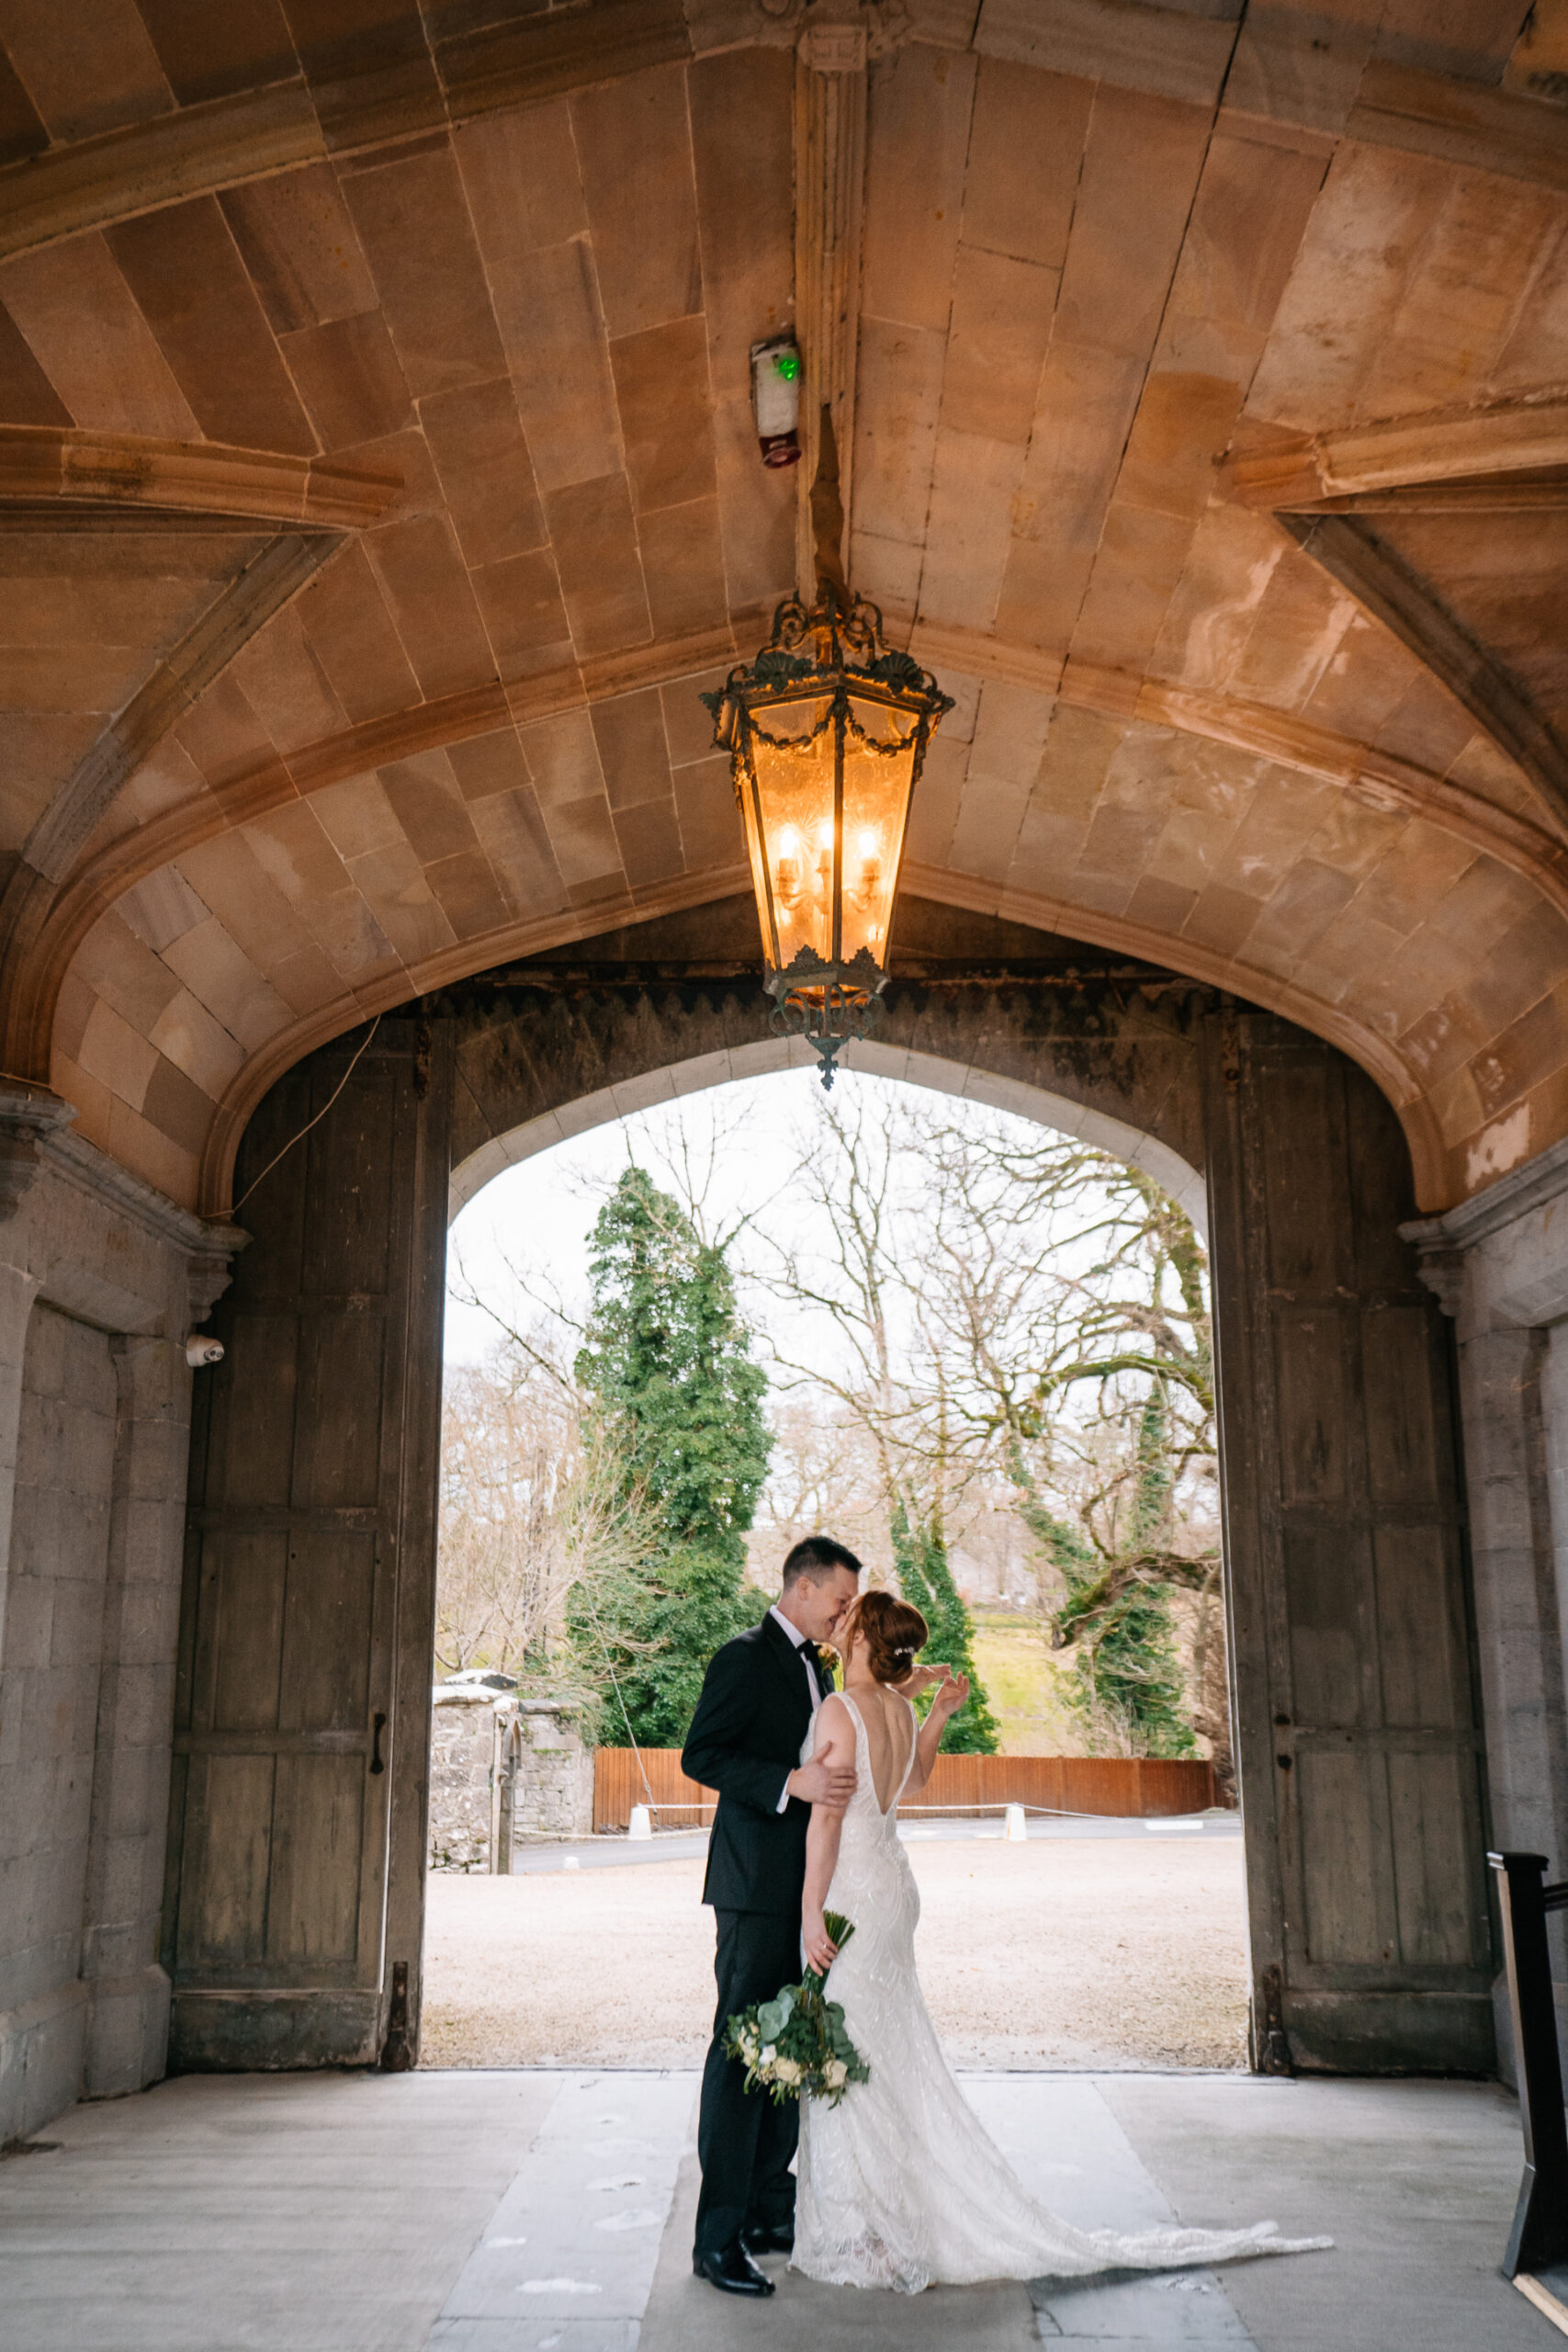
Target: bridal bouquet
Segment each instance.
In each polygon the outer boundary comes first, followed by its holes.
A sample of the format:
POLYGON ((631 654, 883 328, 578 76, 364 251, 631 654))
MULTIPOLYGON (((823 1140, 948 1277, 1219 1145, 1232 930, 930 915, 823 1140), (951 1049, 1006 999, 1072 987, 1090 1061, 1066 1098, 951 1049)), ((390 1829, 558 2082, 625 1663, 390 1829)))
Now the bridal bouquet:
MULTIPOLYGON (((842 2005, 823 1998, 825 1977, 808 1969, 799 1984, 785 1985, 773 1997, 728 2018, 725 2041, 726 2052, 747 2065, 745 2089, 764 2088, 777 2104, 805 2097, 822 2098, 836 2107, 850 2084, 869 2081, 870 2067, 861 2059, 846 2031, 842 2005)), ((828 1934, 840 1951, 854 1931, 852 1923, 837 1913, 824 1915, 828 1934)))

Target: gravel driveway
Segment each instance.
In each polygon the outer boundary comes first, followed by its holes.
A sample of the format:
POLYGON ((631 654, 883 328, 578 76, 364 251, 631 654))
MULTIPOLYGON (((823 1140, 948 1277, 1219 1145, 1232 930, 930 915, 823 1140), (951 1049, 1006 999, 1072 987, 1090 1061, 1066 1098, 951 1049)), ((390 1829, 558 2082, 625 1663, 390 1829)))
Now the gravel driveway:
MULTIPOLYGON (((1245 2064, 1246 1942, 1241 1840, 1108 1840, 930 1842, 909 1848, 923 1899, 918 1953, 931 2010, 956 2064, 1009 2067, 1240 2067, 1245 2064)), ((700 1860, 509 1878, 436 1874, 430 1880, 422 2063, 432 2067, 575 2064, 685 2065, 699 2064, 711 2023, 713 1926, 700 1904, 700 1860)))

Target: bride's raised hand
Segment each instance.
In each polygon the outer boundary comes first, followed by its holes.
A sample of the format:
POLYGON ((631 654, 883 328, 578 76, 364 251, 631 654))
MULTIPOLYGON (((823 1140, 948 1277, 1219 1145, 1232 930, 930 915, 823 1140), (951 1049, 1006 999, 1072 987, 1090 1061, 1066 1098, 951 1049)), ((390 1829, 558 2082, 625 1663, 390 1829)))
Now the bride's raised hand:
POLYGON ((960 1710, 969 1697, 971 1686, 967 1676, 953 1676, 950 1668, 942 1668, 945 1679, 932 1702, 931 1713, 944 1721, 960 1710))
POLYGON ((822 1911, 804 1911, 802 1925, 802 1939, 807 1965, 819 1976, 825 1976, 837 1955, 838 1948, 827 1931, 822 1911))

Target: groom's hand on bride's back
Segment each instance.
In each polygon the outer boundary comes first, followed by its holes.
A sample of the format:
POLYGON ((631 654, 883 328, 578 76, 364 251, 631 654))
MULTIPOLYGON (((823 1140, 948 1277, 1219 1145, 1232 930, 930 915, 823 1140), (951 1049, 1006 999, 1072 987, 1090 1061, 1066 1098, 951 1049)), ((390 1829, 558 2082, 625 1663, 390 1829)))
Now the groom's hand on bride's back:
POLYGON ((856 1777, 852 1763, 813 1760, 791 1771, 787 1784, 791 1795, 809 1804, 835 1811, 843 1811, 855 1792, 856 1777))

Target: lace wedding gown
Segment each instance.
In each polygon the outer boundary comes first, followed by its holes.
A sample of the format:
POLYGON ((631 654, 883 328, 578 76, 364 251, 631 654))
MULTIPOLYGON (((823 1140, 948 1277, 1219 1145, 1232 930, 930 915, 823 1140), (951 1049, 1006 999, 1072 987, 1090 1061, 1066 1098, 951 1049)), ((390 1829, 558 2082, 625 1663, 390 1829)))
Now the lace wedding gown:
MULTIPOLYGON (((912 1942, 919 1911, 919 1891, 895 1826, 901 1782, 885 1815, 878 1808, 864 1724, 852 1699, 840 1693, 855 1724, 857 1787, 843 1820, 839 1856, 827 1905, 852 1921, 856 1931, 829 1972, 829 1994, 843 2005, 847 2030, 871 2070, 869 2082, 851 2086, 839 2105, 802 2101, 794 2267, 822 2282, 919 2292, 930 2284, 1086 2275, 1111 2268, 1164 2269, 1326 2247, 1330 2240, 1280 2241, 1272 2223, 1227 2232, 1169 2228, 1132 2235, 1077 2229, 1032 2199, 980 2124, 949 2067, 919 1989, 912 1942)), ((817 1731, 815 1722, 802 1751, 807 1761, 817 1731)))

